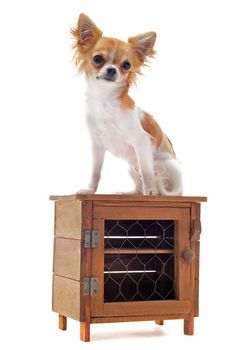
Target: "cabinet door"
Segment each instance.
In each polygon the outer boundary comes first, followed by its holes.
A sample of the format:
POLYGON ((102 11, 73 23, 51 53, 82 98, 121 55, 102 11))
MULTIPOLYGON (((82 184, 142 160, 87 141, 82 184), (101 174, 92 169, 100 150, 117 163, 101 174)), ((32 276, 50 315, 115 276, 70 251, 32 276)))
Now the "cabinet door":
POLYGON ((101 317, 153 315, 175 315, 189 313, 191 309, 190 300, 190 263, 182 258, 182 253, 190 247, 189 235, 190 229, 190 208, 144 207, 106 207, 96 209, 93 216, 93 228, 100 231, 100 242, 99 247, 92 250, 92 277, 98 277, 99 283, 98 294, 91 297, 91 317, 101 317))

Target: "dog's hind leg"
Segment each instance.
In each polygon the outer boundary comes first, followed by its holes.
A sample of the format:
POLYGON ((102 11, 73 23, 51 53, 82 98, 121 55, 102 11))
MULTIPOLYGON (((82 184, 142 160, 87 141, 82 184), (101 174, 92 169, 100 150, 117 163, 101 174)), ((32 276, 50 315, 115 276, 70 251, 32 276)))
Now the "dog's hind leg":
POLYGON ((129 174, 131 177, 135 185, 135 189, 131 191, 123 192, 117 192, 117 194, 126 194, 124 195, 131 194, 143 194, 143 185, 141 177, 139 173, 136 168, 132 166, 129 170, 129 174))

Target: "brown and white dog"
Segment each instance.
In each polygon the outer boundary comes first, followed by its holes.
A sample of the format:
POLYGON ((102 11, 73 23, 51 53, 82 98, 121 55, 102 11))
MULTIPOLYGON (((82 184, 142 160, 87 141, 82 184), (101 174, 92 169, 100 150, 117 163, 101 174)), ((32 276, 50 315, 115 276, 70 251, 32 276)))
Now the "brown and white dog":
POLYGON ((106 149, 113 154, 126 160, 130 166, 130 173, 135 183, 135 189, 133 193, 147 194, 182 195, 182 184, 181 167, 176 157, 171 143, 152 116, 138 107, 128 93, 130 87, 135 81, 137 75, 149 57, 153 57, 155 53, 153 48, 156 38, 156 32, 149 32, 132 37, 126 42, 113 38, 102 36, 102 32, 86 14, 80 14, 77 25, 71 32, 74 38, 75 60, 81 72, 85 73, 87 84, 87 122, 92 141, 93 167, 90 184, 86 189, 77 192, 82 193, 96 193, 101 174, 106 149))

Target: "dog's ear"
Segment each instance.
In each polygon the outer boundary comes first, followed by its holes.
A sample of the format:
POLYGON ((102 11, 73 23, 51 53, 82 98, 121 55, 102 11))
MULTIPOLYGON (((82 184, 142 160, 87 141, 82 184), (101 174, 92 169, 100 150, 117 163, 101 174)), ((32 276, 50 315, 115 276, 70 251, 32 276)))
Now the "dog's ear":
POLYGON ((71 29, 71 33, 74 37, 75 39, 74 48, 77 47, 79 51, 86 52, 91 48, 93 47, 95 43, 99 40, 102 35, 102 32, 87 15, 81 13, 78 20, 77 25, 77 26, 71 29))
POLYGON ((154 32, 146 32, 148 33, 141 34, 134 37, 129 37, 128 42, 131 46, 136 56, 139 60, 143 64, 147 57, 153 57, 155 53, 155 51, 153 48, 154 44, 156 40, 156 33, 154 32))

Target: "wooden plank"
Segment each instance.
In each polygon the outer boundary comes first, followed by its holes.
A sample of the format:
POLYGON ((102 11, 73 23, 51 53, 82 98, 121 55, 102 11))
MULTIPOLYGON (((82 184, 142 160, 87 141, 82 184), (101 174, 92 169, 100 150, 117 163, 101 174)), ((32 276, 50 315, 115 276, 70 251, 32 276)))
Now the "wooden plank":
POLYGON ((71 195, 52 195, 49 197, 51 201, 52 200, 60 201, 61 200, 72 200, 76 199, 83 200, 116 200, 139 201, 148 201, 169 202, 205 202, 207 201, 207 197, 199 196, 171 196, 149 195, 127 195, 121 194, 123 195, 111 194, 73 194, 71 195))
POLYGON ((51 195, 49 196, 49 200, 57 201, 66 200, 77 200, 77 194, 73 194, 69 195, 51 195))
MULTIPOLYGON (((92 317, 91 319, 91 323, 105 323, 124 322, 129 322, 148 321, 154 321, 157 317, 158 319, 158 315, 149 315, 145 316, 141 315, 143 316, 125 316, 105 317, 92 317)), ((168 320, 181 319, 185 319, 188 317, 187 314, 170 314, 165 315, 159 315, 160 320, 168 320)))
MULTIPOLYGON (((192 311, 192 315, 196 317, 198 317, 199 313, 199 255, 200 245, 199 238, 200 240, 200 235, 196 235, 196 240, 195 240, 191 242, 191 246, 192 252, 193 250, 195 254, 195 258, 191 265, 191 284, 192 302, 193 306, 192 311)), ((194 224, 198 222, 200 222, 200 204, 198 203, 193 203, 191 209, 191 219, 194 224)), ((198 227, 200 230, 199 226, 198 224, 198 227)))
POLYGON ((180 209, 180 218, 175 224, 175 250, 176 254, 175 265, 175 275, 177 295, 176 294, 177 299, 182 300, 190 300, 190 262, 186 261, 182 257, 183 252, 190 249, 190 239, 189 235, 190 229, 190 209, 180 209))
MULTIPOLYGON (((190 301, 165 300, 161 301, 157 301, 135 302, 124 302, 124 308, 121 302, 108 303, 104 303, 104 316, 112 317, 113 316, 128 316, 157 315, 156 318, 160 315, 165 314, 183 314, 190 313, 191 307, 190 301)), ((93 313, 92 317, 100 316, 102 315, 94 315, 93 313)))
POLYGON ((63 238, 54 238, 54 259, 53 272, 58 275, 80 281, 80 266, 81 242, 80 240, 63 238))
POLYGON ((97 206, 107 207, 111 206, 128 207, 138 207, 145 206, 149 207, 151 206, 156 207, 154 206, 165 207, 170 207, 168 208, 175 207, 175 208, 182 207, 180 208, 187 207, 191 208, 191 202, 171 202, 151 201, 138 201, 130 200, 132 201, 124 200, 116 200, 112 201, 108 200, 95 200, 93 203, 94 207, 97 206))
POLYGON ((99 248, 95 249, 92 250, 92 275, 93 277, 97 277, 99 278, 99 282, 98 295, 92 297, 91 300, 91 317, 94 316, 104 316, 103 312, 104 302, 104 220, 98 219, 94 219, 93 222, 93 227, 98 230, 99 230, 100 234, 99 248))
POLYGON ((180 292, 180 285, 179 280, 180 276, 179 267, 179 261, 181 254, 179 247, 179 226, 177 221, 175 221, 174 228, 174 248, 175 252, 174 259, 174 272, 175 290, 175 298, 179 300, 180 292))
MULTIPOLYGON (((80 339, 84 341, 90 341, 90 326, 91 304, 91 297, 83 295, 83 285, 84 277, 91 277, 92 253, 92 248, 84 248, 84 244, 81 244, 81 262, 82 260, 81 269, 81 279, 80 298, 80 302, 81 306, 80 311, 80 339)), ((85 230, 93 228, 92 217, 92 205, 93 205, 92 201, 82 201, 82 235, 81 239, 84 243, 84 234, 85 230)))
POLYGON ((174 252, 174 250, 170 249, 105 249, 104 252, 104 254, 173 254, 174 252))
POLYGON ((55 236, 58 237, 66 238, 81 239, 82 223, 82 202, 75 200, 66 200, 62 201, 57 201, 55 204, 55 236))
POLYGON ((75 320, 80 320, 80 282, 70 279, 55 275, 53 275, 53 293, 52 310, 63 316, 69 317, 75 320))
POLYGON ((141 220, 147 220, 145 219, 152 220, 150 219, 159 220, 180 220, 180 211, 184 210, 185 211, 190 210, 187 208, 169 208, 169 211, 165 208, 155 207, 157 208, 149 207, 127 207, 127 210, 123 210, 123 208, 119 207, 93 207, 93 219, 118 219, 131 220, 135 219, 136 220, 140 219, 141 220))
POLYGON ((199 279, 199 267, 200 251, 200 242, 198 241, 199 242, 195 242, 195 278, 198 279, 199 279))

